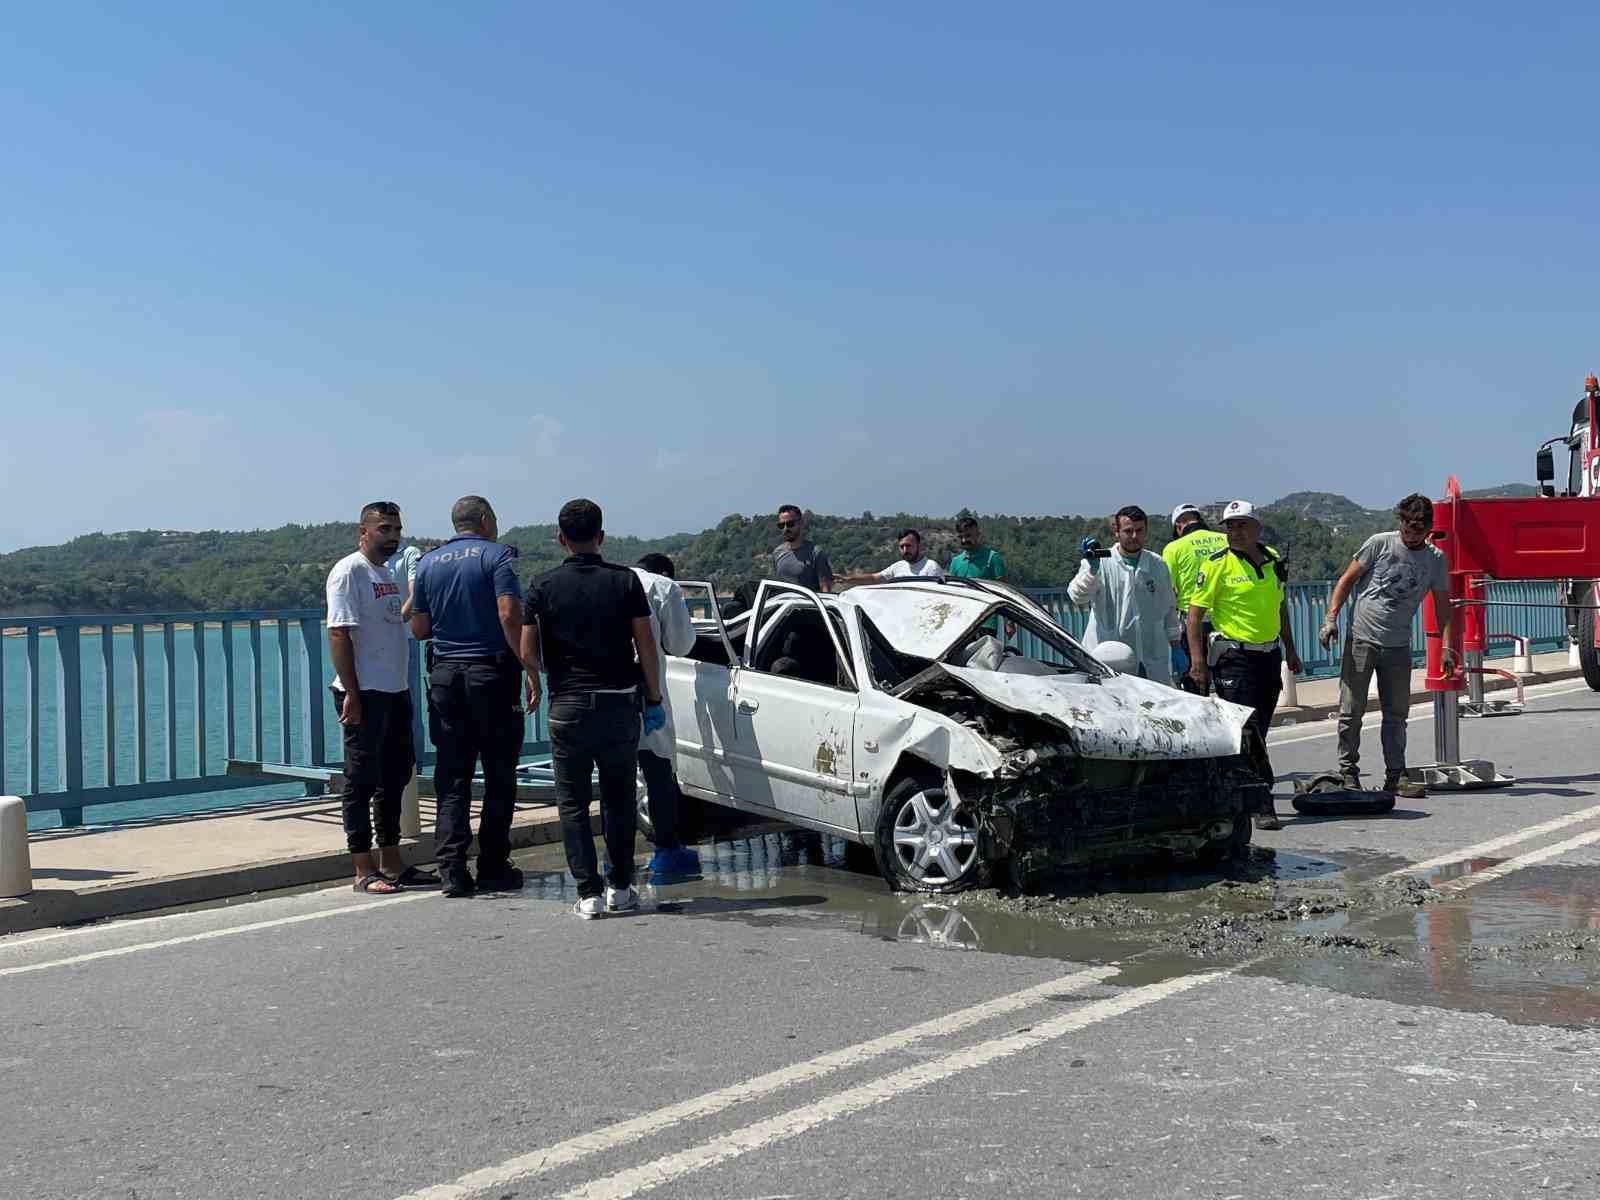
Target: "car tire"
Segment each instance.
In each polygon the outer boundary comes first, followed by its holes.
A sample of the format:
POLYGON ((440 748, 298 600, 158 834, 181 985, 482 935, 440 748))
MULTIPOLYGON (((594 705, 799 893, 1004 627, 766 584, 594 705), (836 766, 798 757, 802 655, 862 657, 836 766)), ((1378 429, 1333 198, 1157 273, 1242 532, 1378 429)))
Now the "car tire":
MULTIPOLYGON (((705 810, 702 801, 685 795, 680 791, 678 816, 679 838, 683 844, 688 845, 698 841, 705 827, 705 810)), ((655 844, 655 834, 649 811, 646 785, 641 772, 636 778, 636 798, 637 830, 650 844, 655 844)))
POLYGON ((1248 857, 1253 831, 1253 821, 1250 814, 1242 814, 1234 818, 1232 830, 1229 835, 1211 841, 1198 852, 1198 861, 1206 867, 1223 867, 1245 861, 1248 857))
MULTIPOLYGON (((1593 608, 1585 608, 1578 611, 1577 632, 1577 641, 1580 665, 1585 682, 1593 691, 1600 691, 1600 652, 1595 645, 1595 631, 1596 613, 1593 608)), ((1594 593, 1592 588, 1584 600, 1585 604, 1594 604, 1594 593)))
POLYGON ((1382 815, 1395 810, 1396 798, 1392 792, 1340 790, 1321 792, 1308 792, 1296 794, 1291 801, 1295 810, 1303 815, 1316 816, 1361 816, 1382 815))
POLYGON ((880 809, 874 847, 879 870, 892 889, 933 894, 948 894, 974 887, 984 875, 976 816, 967 810, 952 810, 941 783, 923 775, 906 775, 891 785, 880 809))

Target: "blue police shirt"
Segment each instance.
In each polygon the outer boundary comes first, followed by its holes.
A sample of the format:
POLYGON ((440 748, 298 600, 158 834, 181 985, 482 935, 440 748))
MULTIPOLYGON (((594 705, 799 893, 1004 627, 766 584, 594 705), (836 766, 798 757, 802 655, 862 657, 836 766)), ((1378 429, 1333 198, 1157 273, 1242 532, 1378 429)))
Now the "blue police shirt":
POLYGON ((418 564, 414 589, 413 612, 430 616, 435 659, 490 658, 509 652, 498 618, 497 597, 508 596, 521 600, 521 592, 514 570, 516 548, 469 534, 459 535, 424 555, 418 564))

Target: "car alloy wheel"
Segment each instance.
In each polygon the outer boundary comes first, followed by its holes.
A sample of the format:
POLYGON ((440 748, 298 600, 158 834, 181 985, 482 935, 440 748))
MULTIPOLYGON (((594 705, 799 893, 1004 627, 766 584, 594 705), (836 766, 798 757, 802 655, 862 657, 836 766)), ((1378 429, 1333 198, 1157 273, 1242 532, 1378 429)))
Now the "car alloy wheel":
POLYGON ((892 852, 901 872, 913 886, 921 888, 958 885, 970 877, 978 863, 978 840, 976 822, 970 812, 958 810, 941 788, 917 787, 896 802, 892 832, 892 852))

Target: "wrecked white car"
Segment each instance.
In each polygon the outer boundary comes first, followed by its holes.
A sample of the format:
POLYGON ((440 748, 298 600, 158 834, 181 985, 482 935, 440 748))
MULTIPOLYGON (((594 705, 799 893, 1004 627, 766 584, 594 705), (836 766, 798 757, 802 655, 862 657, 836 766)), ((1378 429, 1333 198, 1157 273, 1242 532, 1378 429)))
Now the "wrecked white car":
POLYGON ((666 685, 677 737, 676 768, 685 795, 871 845, 884 878, 895 888, 950 893, 989 879, 1002 863, 1018 885, 1044 870, 1170 850, 1218 861, 1244 854, 1265 788, 1246 760, 1246 708, 1117 673, 1089 653, 1025 594, 997 582, 910 579, 821 595, 778 581, 763 582, 749 611, 724 621, 710 585, 684 583, 685 592, 708 599, 690 656, 668 658, 666 685), (1004 621, 1031 635, 1044 650, 1025 658, 995 637, 1004 621))

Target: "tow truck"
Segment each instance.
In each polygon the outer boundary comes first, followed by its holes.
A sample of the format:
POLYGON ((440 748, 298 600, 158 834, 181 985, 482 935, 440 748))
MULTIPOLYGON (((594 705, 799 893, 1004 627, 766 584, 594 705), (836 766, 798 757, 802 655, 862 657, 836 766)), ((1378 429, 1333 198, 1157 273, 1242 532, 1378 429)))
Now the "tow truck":
MULTIPOLYGON (((1540 495, 1547 498, 1600 498, 1600 421, 1596 420, 1600 402, 1600 381, 1593 373, 1585 379, 1584 394, 1574 407, 1568 434, 1551 439, 1539 447, 1536 457, 1536 474, 1540 495), (1555 487, 1556 467, 1554 447, 1562 444, 1567 452, 1565 488, 1558 492, 1555 487)), ((1559 579, 1557 588, 1567 607, 1567 622, 1570 641, 1576 646, 1584 680, 1592 690, 1600 691, 1600 625, 1596 619, 1596 607, 1600 602, 1599 580, 1586 579, 1559 579)))
POLYGON ((1596 640, 1597 583, 1600 579, 1600 506, 1591 502, 1600 495, 1600 450, 1596 444, 1600 381, 1589 375, 1566 437, 1552 438, 1536 454, 1537 496, 1464 498, 1454 475, 1448 478, 1445 497, 1435 504, 1432 542, 1444 553, 1448 566, 1450 606, 1461 618, 1451 623, 1451 641, 1458 667, 1445 668, 1441 612, 1431 592, 1423 602, 1423 619, 1427 664, 1425 686, 1434 698, 1436 762, 1421 769, 1427 786, 1444 790, 1502 786, 1512 781, 1487 761, 1460 759, 1460 693, 1469 692, 1469 702, 1480 697, 1487 636, 1487 583, 1492 580, 1555 580, 1588 686, 1600 691, 1600 647, 1596 640), (1565 444, 1568 451, 1568 485, 1559 494, 1554 486, 1556 444, 1565 444))

